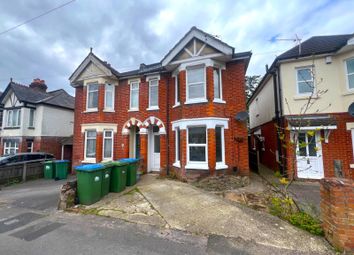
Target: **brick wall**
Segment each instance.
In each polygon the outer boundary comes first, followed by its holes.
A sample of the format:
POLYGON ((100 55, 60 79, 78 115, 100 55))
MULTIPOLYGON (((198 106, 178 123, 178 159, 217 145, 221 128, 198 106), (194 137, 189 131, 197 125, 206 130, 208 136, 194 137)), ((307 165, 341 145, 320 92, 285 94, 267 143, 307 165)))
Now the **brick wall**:
POLYGON ((331 244, 340 249, 345 251, 354 252, 354 181, 349 179, 329 178, 321 179, 321 215, 323 223, 323 226, 326 238, 331 244))

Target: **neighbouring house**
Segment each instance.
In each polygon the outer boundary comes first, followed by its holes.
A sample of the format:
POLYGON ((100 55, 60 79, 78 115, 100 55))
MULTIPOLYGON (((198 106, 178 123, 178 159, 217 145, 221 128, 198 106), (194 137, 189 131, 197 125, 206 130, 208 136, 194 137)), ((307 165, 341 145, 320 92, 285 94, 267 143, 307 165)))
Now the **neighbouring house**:
POLYGON ((341 176, 348 178, 354 178, 354 159, 353 155, 354 123, 353 111, 348 109, 354 102, 354 33, 345 35, 314 36, 277 57, 261 81, 248 103, 250 115, 251 143, 250 147, 258 152, 260 163, 288 174, 295 174, 296 178, 315 179, 320 179, 324 177, 341 176), (283 146, 282 139, 289 144, 292 141, 298 141, 296 151, 292 151, 293 146, 283 146), (303 109, 310 97, 311 104, 308 110, 303 109))
POLYGON ((22 152, 44 152, 51 153, 58 159, 67 159, 71 160, 72 150, 72 142, 74 114, 74 98, 62 89, 47 92, 47 86, 44 80, 34 79, 32 83, 28 86, 16 83, 11 80, 5 90, 0 97, 1 110, 3 114, 1 129, 1 140, 0 151, 1 155, 22 152), (71 145, 69 142, 71 137, 71 145))
POLYGON ((106 62, 101 60, 91 51, 69 79, 76 91, 73 165, 92 163, 129 157, 140 158, 144 172, 159 171, 162 175, 171 172, 184 177, 188 174, 212 174, 224 172, 237 172, 245 176, 249 174, 248 159, 247 128, 245 123, 240 122, 235 119, 236 114, 246 110, 245 88, 245 73, 251 56, 250 52, 235 53, 234 48, 215 37, 193 26, 160 62, 152 64, 141 64, 138 70, 119 72, 106 62))

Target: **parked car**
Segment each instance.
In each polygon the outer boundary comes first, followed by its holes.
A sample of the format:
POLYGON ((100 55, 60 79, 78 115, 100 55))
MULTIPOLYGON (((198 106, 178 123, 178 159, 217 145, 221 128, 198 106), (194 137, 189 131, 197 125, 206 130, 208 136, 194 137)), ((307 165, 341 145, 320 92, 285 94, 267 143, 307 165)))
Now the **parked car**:
POLYGON ((9 155, 4 155, 0 157, 0 166, 4 166, 8 164, 19 163, 28 161, 39 160, 47 160, 54 159, 54 157, 52 154, 46 153, 37 152, 33 153, 20 153, 9 155))

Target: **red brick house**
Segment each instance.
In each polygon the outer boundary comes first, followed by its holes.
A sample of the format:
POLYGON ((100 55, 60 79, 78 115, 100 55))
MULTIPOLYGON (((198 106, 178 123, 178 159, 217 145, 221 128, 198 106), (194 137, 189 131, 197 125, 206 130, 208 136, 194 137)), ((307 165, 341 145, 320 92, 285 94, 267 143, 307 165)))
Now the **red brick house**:
POLYGON ((47 86, 44 80, 35 79, 29 86, 16 83, 11 80, 5 90, 0 97, 1 110, 1 130, 0 155, 22 152, 44 152, 53 154, 58 159, 66 159, 71 160, 72 148, 72 143, 68 142, 72 139, 73 134, 74 108, 74 98, 65 91, 61 89, 52 91, 47 91, 47 86))
POLYGON ((258 152, 260 163, 289 175, 295 174, 298 179, 319 179, 326 177, 342 176, 348 178, 354 178, 354 103, 354 34, 346 34, 344 35, 318 36, 312 37, 299 45, 285 52, 276 58, 261 81, 248 103, 250 115, 250 126, 252 137, 252 149, 258 152), (282 146, 297 140, 296 151, 293 151, 293 146, 282 146), (310 99, 310 107, 305 111, 305 106, 310 99), (281 142, 281 134, 285 134, 284 139, 281 142))
POLYGON ((234 48, 193 26, 190 31, 176 44, 160 62, 148 65, 141 64, 139 69, 127 72, 119 72, 106 62, 101 60, 91 52, 69 78, 72 85, 76 90, 73 164, 91 163, 128 157, 142 158, 143 171, 159 171, 163 175, 173 171, 182 176, 196 170, 198 174, 236 171, 246 176, 249 172, 248 161, 247 129, 246 124, 235 120, 235 114, 246 110, 245 91, 245 73, 251 56, 250 52, 235 53, 234 48))

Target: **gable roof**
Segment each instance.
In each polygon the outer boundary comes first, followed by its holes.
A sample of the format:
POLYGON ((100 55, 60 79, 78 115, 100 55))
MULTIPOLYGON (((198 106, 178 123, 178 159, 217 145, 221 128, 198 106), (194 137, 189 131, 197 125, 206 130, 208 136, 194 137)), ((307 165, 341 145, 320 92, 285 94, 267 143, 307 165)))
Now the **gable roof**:
POLYGON ((298 58, 315 55, 334 53, 336 52, 347 44, 348 40, 354 37, 354 34, 344 34, 342 35, 316 36, 310 38, 299 45, 298 45, 278 56, 276 60, 282 60, 294 58, 298 58), (302 50, 299 52, 300 45, 302 50))
POLYGON ((252 95, 247 102, 248 106, 250 104, 266 82, 268 77, 269 77, 278 63, 283 60, 297 59, 316 55, 329 54, 338 52, 342 48, 348 44, 348 42, 354 38, 354 33, 352 34, 333 35, 323 36, 316 36, 312 37, 307 40, 276 57, 272 64, 260 81, 258 86, 255 90, 252 95), (301 46, 301 52, 298 51, 301 46))
POLYGON ((16 83, 11 81, 4 92, 0 97, 1 104, 9 91, 13 91, 19 101, 27 103, 36 104, 45 104, 68 109, 74 109, 75 99, 64 90, 62 89, 57 90, 49 92, 42 92, 24 85, 16 83))

